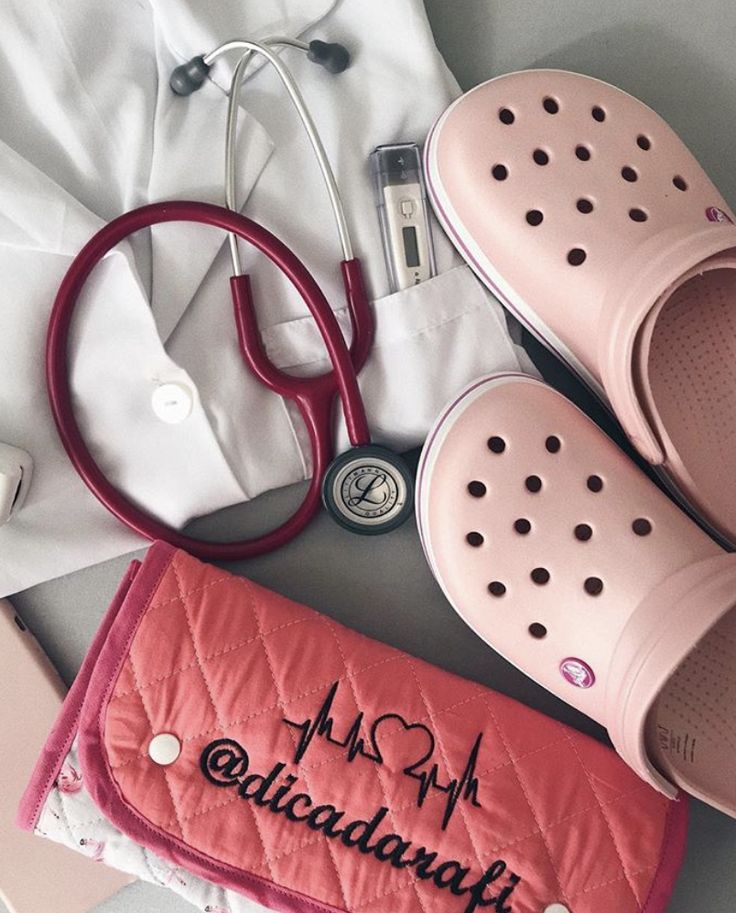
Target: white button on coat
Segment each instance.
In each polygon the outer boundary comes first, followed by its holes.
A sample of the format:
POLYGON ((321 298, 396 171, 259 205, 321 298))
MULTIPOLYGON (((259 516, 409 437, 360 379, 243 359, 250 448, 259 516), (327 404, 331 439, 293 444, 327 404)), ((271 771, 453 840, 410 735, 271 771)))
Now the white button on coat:
POLYGON ((181 742, 176 736, 170 733, 161 733, 154 736, 151 740, 148 747, 148 755, 153 762, 161 766, 167 766, 173 764, 178 758, 181 752, 181 742))
POLYGON ((571 913, 568 907, 563 904, 559 903, 553 903, 545 908, 541 913, 571 913))
POLYGON ((194 396, 191 388, 180 383, 165 383, 156 387, 152 395, 151 405, 155 414, 160 420, 169 424, 179 424, 190 416, 194 403, 194 396))
MULTIPOLYGON (((44 333, 50 303, 74 255, 104 223, 129 209, 157 199, 197 199, 222 204, 227 83, 236 57, 217 61, 205 86, 188 98, 178 98, 166 89, 172 68, 232 37, 281 35, 341 41, 352 52, 352 66, 335 77, 292 48, 280 52, 297 79, 332 160, 376 315, 376 345, 359 379, 375 441, 402 449, 420 444, 444 403, 479 374, 529 366, 509 338, 501 311, 435 225, 438 278, 393 295, 389 289, 367 156, 375 146, 398 141, 423 141, 434 120, 460 91, 435 46, 422 0, 370 4, 362 0, 225 0, 207 5, 195 0, 152 0, 148 3, 90 0, 41 5, 7 0, 0 43, 0 269, 3 280, 3 331, 0 335, 0 440, 27 449, 38 468, 26 502, 15 520, 0 528, 0 597, 145 545, 106 511, 78 478, 59 441, 46 401, 43 365, 44 333)), ((202 226, 169 223, 138 234, 99 264, 79 301, 70 344, 72 392, 83 436, 113 484, 162 521, 180 528, 192 518, 304 478, 310 471, 309 445, 298 417, 253 378, 240 357, 233 318, 225 234, 202 226), (151 377, 181 385, 193 394, 187 421, 169 423, 152 410, 151 377)), ((246 76, 241 95, 237 198, 247 215, 274 231, 308 265, 349 334, 339 268, 340 250, 323 185, 311 149, 275 73, 261 65, 246 76)), ((244 244, 241 257, 252 280, 267 353, 285 370, 304 374, 329 368, 323 344, 299 296, 265 260, 244 244)), ((348 445, 343 426, 339 427, 338 447, 348 445)), ((170 408, 178 419, 187 409, 177 404, 170 408)))

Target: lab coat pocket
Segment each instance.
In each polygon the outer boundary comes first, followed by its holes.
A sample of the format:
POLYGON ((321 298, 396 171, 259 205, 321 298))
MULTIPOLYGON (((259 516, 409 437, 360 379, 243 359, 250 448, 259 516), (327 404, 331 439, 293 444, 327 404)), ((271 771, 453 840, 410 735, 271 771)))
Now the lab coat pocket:
MULTIPOLYGON (((403 451, 421 444, 442 407, 453 394, 479 375, 500 371, 530 370, 531 364, 523 351, 511 341, 502 307, 475 277, 469 267, 462 264, 420 284, 373 301, 376 324, 375 344, 359 379, 374 441, 403 451)), ((263 333, 268 354, 276 364, 295 373, 317 373, 330 369, 319 333, 309 317, 273 326, 263 333)), ((294 420, 295 434, 305 459, 309 464, 309 443, 299 421, 294 420)), ((347 338, 351 335, 347 311, 339 310, 336 315, 347 338)), ((340 450, 346 449, 349 443, 341 418, 337 444, 340 450)))

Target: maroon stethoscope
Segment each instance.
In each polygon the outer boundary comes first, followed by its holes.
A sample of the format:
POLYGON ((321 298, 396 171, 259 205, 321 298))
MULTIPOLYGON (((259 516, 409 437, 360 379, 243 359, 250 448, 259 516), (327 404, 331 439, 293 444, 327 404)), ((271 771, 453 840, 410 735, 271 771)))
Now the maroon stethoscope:
POLYGON ((74 259, 61 284, 52 309, 46 344, 46 378, 51 408, 63 446, 81 478, 104 506, 128 527, 150 540, 161 539, 204 559, 229 561, 251 557, 280 547, 298 535, 318 512, 321 501, 341 526, 365 534, 383 533, 401 524, 413 510, 413 477, 404 460, 390 449, 372 444, 357 376, 370 353, 374 336, 374 323, 358 258, 354 258, 335 178, 310 115, 289 71, 270 48, 281 43, 305 49, 312 60, 337 73, 350 62, 344 47, 316 41, 308 45, 285 39, 273 39, 262 42, 233 41, 176 69, 170 83, 176 94, 188 95, 203 83, 215 58, 235 48, 243 52, 233 75, 229 102, 226 152, 227 208, 201 202, 156 202, 121 215, 97 232, 74 259), (234 270, 230 287, 240 351, 246 365, 269 390, 293 402, 306 425, 312 453, 313 474, 301 506, 285 523, 259 538, 232 542, 203 541, 188 536, 166 525, 134 504, 107 479, 86 445, 75 416, 69 380, 68 351, 70 329, 78 298, 93 269, 113 248, 131 234, 154 225, 172 221, 201 223, 229 231, 234 270), (267 229, 232 209, 235 183, 234 144, 240 83, 253 52, 261 53, 276 68, 306 128, 326 182, 343 247, 342 276, 352 329, 352 343, 348 348, 333 311, 320 288, 300 259, 267 229), (237 239, 247 241, 284 273, 304 301, 320 331, 332 365, 330 372, 318 376, 294 377, 278 369, 267 357, 260 335, 248 275, 241 271, 237 239), (333 403, 339 393, 351 448, 334 459, 333 403))

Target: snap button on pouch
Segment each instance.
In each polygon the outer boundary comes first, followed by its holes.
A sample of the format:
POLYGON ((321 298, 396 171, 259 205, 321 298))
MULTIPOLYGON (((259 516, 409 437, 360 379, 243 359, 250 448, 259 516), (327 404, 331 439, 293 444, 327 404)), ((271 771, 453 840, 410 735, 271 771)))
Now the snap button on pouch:
POLYGON ((162 766, 166 766, 175 762, 179 756, 181 751, 181 744, 178 738, 170 733, 161 733, 154 736, 149 744, 148 750, 148 754, 152 761, 157 764, 162 766))
POLYGON ((178 424, 185 420, 192 413, 194 397, 190 387, 180 383, 171 382, 159 385, 153 392, 151 403, 154 413, 161 421, 171 424, 178 424))
POLYGON ((563 904, 559 903, 553 903, 545 908, 544 913, 571 913, 568 907, 563 904))

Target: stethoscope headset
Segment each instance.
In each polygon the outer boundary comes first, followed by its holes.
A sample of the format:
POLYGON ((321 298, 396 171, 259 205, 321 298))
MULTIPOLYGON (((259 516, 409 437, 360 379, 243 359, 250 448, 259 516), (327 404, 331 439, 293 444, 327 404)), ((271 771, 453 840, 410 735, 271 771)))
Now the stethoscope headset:
POLYGON ((286 544, 304 529, 323 503, 338 523, 355 533, 374 534, 393 530, 411 514, 413 503, 413 477, 403 458, 389 449, 372 444, 357 375, 365 363, 374 339, 374 319, 366 294, 360 261, 355 257, 337 184, 318 132, 293 77, 272 48, 286 45, 305 51, 310 59, 335 74, 349 67, 350 55, 342 45, 317 41, 306 43, 282 37, 261 41, 233 40, 174 69, 169 83, 174 93, 187 96, 203 85, 216 58, 236 49, 243 53, 233 73, 228 105, 226 144, 226 208, 202 202, 163 202, 142 206, 115 219, 95 234, 73 261, 60 286, 52 311, 47 335, 46 368, 50 404, 62 443, 76 470, 93 493, 119 520, 147 539, 162 539, 199 557, 211 560, 238 560, 267 552, 286 544), (160 522, 133 503, 107 479, 87 447, 74 414, 68 367, 69 333, 77 300, 92 270, 110 250, 134 232, 160 223, 185 220, 215 226, 228 231, 233 270, 230 286, 241 356, 251 371, 267 388, 294 403, 306 425, 312 451, 313 475, 301 506, 284 524, 259 538, 234 542, 212 542, 191 538, 160 522), (334 314, 317 282, 297 256, 267 229, 235 211, 235 146, 239 90, 253 53, 261 54, 276 70, 301 119, 318 162, 333 211, 343 255, 341 270, 352 330, 352 341, 349 349, 334 314), (333 368, 320 376, 294 377, 278 369, 267 357, 259 332, 248 275, 243 273, 238 246, 239 238, 250 243, 281 270, 301 296, 318 326, 333 368), (339 393, 351 448, 334 459, 333 406, 339 393))

